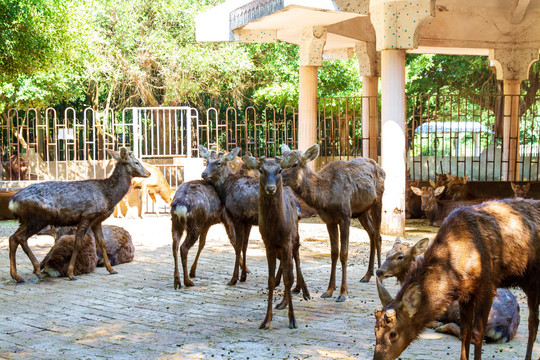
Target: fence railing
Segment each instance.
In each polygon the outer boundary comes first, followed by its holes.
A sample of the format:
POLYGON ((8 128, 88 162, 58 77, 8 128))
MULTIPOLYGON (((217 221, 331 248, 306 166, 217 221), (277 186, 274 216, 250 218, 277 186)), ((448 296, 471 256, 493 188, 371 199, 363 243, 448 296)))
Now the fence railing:
MULTIPOLYGON (((0 126, 0 143, 3 180, 33 180, 70 179, 104 177, 112 167, 104 149, 118 149, 121 145, 132 149, 140 158, 162 168, 173 185, 182 182, 180 158, 198 157, 198 147, 201 143, 211 149, 230 150, 237 146, 258 156, 279 156, 279 146, 284 143, 296 149, 298 136, 298 112, 293 106, 281 109, 270 107, 262 109, 211 108, 203 111, 187 107, 127 108, 121 111, 98 112, 88 108, 77 113, 72 107, 59 112, 51 108, 22 111, 11 109, 2 115, 0 126)), ((448 173, 461 176, 468 174, 471 180, 504 180, 511 173, 515 173, 515 180, 540 181, 540 97, 529 103, 522 97, 505 102, 513 105, 513 109, 504 109, 505 97, 491 95, 481 96, 448 95, 407 97, 407 164, 411 178, 425 180, 434 178, 436 173, 448 173), (519 129, 508 129, 508 120, 519 106, 519 129)), ((321 149, 319 167, 334 160, 365 156, 367 149, 380 149, 380 136, 370 138, 361 126, 367 113, 371 123, 380 127, 378 98, 320 98, 318 104, 317 137, 321 149), (365 106, 367 100, 377 110, 365 112, 365 106)))

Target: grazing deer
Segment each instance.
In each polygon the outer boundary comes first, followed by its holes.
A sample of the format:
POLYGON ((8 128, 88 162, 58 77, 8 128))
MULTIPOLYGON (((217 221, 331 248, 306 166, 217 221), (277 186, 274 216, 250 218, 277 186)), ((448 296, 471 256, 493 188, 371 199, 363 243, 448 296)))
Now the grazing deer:
POLYGON ((424 329, 427 323, 435 319, 447 309, 454 301, 458 301, 460 312, 461 360, 469 359, 470 343, 474 341, 474 359, 479 360, 482 354, 482 343, 494 295, 499 287, 519 287, 526 293, 529 310, 529 334, 525 359, 530 360, 539 324, 540 279, 540 200, 507 199, 487 202, 480 205, 464 207, 454 210, 441 226, 433 242, 409 271, 395 299, 391 297, 387 290, 377 281, 378 289, 383 308, 375 311, 376 322, 375 329, 376 340, 374 360, 396 359, 424 329), (480 335, 473 338, 473 328, 480 335))
POLYGON ((320 296, 324 298, 331 297, 335 289, 336 264, 339 256, 342 267, 342 279, 340 293, 336 300, 340 302, 345 301, 348 292, 347 279, 347 268, 349 237, 349 230, 351 218, 358 218, 370 237, 370 255, 368 269, 361 282, 368 282, 373 274, 376 251, 379 266, 380 262, 381 239, 380 231, 382 204, 382 198, 384 187, 385 172, 373 159, 359 158, 349 161, 335 161, 330 163, 318 172, 312 171, 307 164, 317 158, 319 150, 318 145, 314 145, 304 153, 298 150, 291 151, 286 145, 282 145, 283 160, 281 164, 283 168, 283 178, 284 184, 291 187, 296 195, 316 210, 322 220, 326 223, 330 238, 332 267, 328 289, 320 296))
POLYGON ((439 200, 438 197, 442 195, 445 187, 441 186, 435 189, 429 186, 425 186, 420 189, 412 186, 411 189, 415 194, 421 197, 421 208, 425 213, 429 221, 429 226, 440 226, 446 217, 455 209, 461 206, 475 205, 484 201, 481 199, 464 201, 452 200, 439 200))
POLYGON ((512 182, 511 183, 511 187, 514 194, 514 198, 526 198, 527 195, 530 189, 530 183, 520 184, 522 185, 512 182))
MULTIPOLYGON (((517 333, 518 326, 520 321, 519 309, 519 305, 516 298, 510 290, 506 289, 497 289, 497 294, 493 301, 487 322, 484 340, 491 343, 496 342, 507 342, 513 339, 517 333)), ((419 241, 413 246, 397 238, 392 248, 387 254, 385 262, 376 272, 377 277, 381 280, 391 277, 396 277, 399 283, 402 284, 409 270, 417 257, 423 253, 429 244, 429 239, 425 238, 419 241)), ((453 301, 451 306, 442 314, 438 316, 435 326, 430 325, 427 327, 434 327, 435 331, 445 333, 459 337, 460 333, 459 325, 461 322, 459 311, 459 305, 457 301, 453 301), (443 323, 441 326, 439 322, 443 323)))
MULTIPOLYGON (((69 265, 75 242, 75 235, 62 235, 56 239, 54 244, 40 264, 41 271, 52 277, 64 277, 69 275, 69 265)), ((96 246, 94 237, 86 234, 83 238, 73 271, 76 276, 93 272, 96 267, 98 260, 96 253, 96 246)))
POLYGON ((298 230, 298 210, 295 198, 291 191, 286 191, 283 186, 281 158, 267 159, 263 157, 258 160, 251 156, 244 156, 243 160, 248 167, 259 171, 258 222, 260 232, 265 246, 268 265, 268 304, 265 319, 259 328, 264 329, 269 329, 272 318, 272 310, 273 292, 276 285, 276 259, 279 259, 285 287, 284 299, 275 307, 283 310, 288 304, 289 308, 289 328, 298 328, 294 314, 292 301, 291 288, 294 281, 293 264, 293 256, 297 266, 298 284, 304 284, 306 293, 307 289, 300 269, 299 248, 300 244, 298 230))
POLYGON ((73 226, 77 224, 76 239, 68 269, 68 277, 74 281, 74 268, 77 256, 84 236, 90 227, 93 231, 97 242, 103 254, 105 266, 111 274, 116 273, 113 269, 106 254, 105 242, 103 236, 101 223, 113 213, 114 207, 128 191, 133 177, 146 177, 150 174, 134 156, 132 152, 122 148, 119 153, 107 150, 117 162, 113 172, 109 178, 97 180, 69 181, 51 181, 34 184, 19 191, 10 200, 9 207, 13 214, 19 218, 20 226, 9 239, 10 271, 12 278, 18 282, 24 281, 16 272, 16 252, 19 245, 23 248, 33 265, 35 274, 40 277, 40 265, 29 247, 27 242, 28 238, 37 233, 48 225, 61 226, 73 226))

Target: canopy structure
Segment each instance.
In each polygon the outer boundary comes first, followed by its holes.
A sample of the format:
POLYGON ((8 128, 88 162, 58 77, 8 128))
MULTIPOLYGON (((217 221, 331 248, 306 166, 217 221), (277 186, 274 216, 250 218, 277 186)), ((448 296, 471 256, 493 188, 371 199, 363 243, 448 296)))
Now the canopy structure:
MULTIPOLYGON (((196 20, 197 40, 219 42, 228 41, 261 42, 283 41, 299 45, 299 149, 306 149, 316 141, 317 71, 324 59, 357 57, 362 78, 363 95, 370 99, 377 96, 380 76, 381 100, 381 164, 386 172, 382 231, 387 234, 402 234, 405 226, 405 112, 405 53, 424 53, 478 55, 488 56, 497 71, 497 78, 504 81, 503 152, 505 180, 514 180, 518 172, 519 114, 518 105, 521 81, 527 79, 531 64, 538 60, 540 45, 540 0, 483 1, 479 0, 330 0, 229 0, 200 15, 196 20)), ((363 139, 377 139, 378 123, 369 120, 378 118, 376 102, 363 101, 362 118, 363 139)), ((363 154, 377 159, 377 144, 373 141, 365 141, 363 154)))
POLYGON ((457 121, 439 122, 428 121, 422 124, 415 129, 415 133, 480 133, 485 132, 493 134, 494 132, 490 129, 484 125, 478 122, 468 121, 461 122, 457 121))

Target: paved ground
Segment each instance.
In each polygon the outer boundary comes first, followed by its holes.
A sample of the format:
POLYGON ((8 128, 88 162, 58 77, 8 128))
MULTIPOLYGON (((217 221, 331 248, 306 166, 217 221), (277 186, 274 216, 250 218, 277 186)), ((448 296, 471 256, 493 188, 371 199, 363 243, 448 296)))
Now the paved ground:
MULTIPOLYGON (((0 222, 0 358, 17 359, 90 359, 98 358, 147 359, 372 359, 374 343, 374 309, 380 305, 373 280, 366 285, 359 282, 365 271, 368 255, 367 235, 357 224, 351 232, 349 271, 349 299, 343 303, 319 298, 326 288, 330 270, 329 247, 325 226, 312 220, 300 225, 302 244, 301 253, 304 275, 314 299, 305 302, 298 294, 293 299, 299 329, 288 329, 287 312, 275 310, 271 330, 258 330, 266 310, 266 263, 263 245, 256 227, 252 232, 248 254, 248 265, 251 271, 247 282, 227 287, 233 263, 233 252, 220 225, 211 228, 199 266, 195 287, 173 290, 173 261, 171 253, 170 218, 163 216, 141 220, 109 219, 107 223, 123 226, 131 232, 136 246, 136 261, 116 267, 118 275, 108 275, 104 268, 98 268, 95 273, 80 276, 78 281, 55 279, 37 282, 31 272, 31 264, 22 250, 17 252, 19 274, 29 281, 17 286, 10 282, 7 238, 17 227, 16 222, 0 222)), ((459 359, 460 344, 457 339, 428 330, 402 354, 401 359, 459 359)), ((517 338, 510 343, 484 346, 484 359, 524 359, 527 331, 527 308, 522 292, 516 291, 520 302, 522 319, 517 338)), ((41 260, 52 244, 52 237, 41 236, 30 240, 30 244, 41 260)), ((407 239, 413 241, 421 238, 426 232, 425 221, 415 221, 407 224, 407 239)), ((393 238, 384 237, 384 252, 392 246, 393 238)), ((387 280, 387 286, 393 294, 398 290, 393 280, 387 280)), ((533 358, 540 357, 540 345, 536 344, 533 358)), ((428 228, 428 236, 433 237, 435 233, 428 228)), ((196 252, 190 251, 190 264, 196 252)), ((275 299, 282 298, 281 287, 275 299)))

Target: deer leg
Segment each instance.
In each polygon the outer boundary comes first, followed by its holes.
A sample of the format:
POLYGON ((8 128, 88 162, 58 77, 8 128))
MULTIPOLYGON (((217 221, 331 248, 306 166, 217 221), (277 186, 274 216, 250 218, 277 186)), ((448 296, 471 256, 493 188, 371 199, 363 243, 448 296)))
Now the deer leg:
POLYGON ((539 322, 539 305, 540 295, 537 289, 527 289, 526 293, 529 311, 528 324, 528 338, 526 355, 525 360, 531 360, 533 347, 536 340, 539 322))
POLYGON ((331 271, 329 283, 327 290, 320 296, 323 298, 327 298, 331 297, 335 288, 335 281, 337 260, 339 255, 338 238, 338 229, 337 224, 326 224, 330 239, 331 251, 331 271))
POLYGON ((184 278, 184 285, 187 287, 194 286, 194 284, 189 278, 187 268, 187 258, 189 249, 192 247, 199 237, 200 231, 198 226, 192 226, 188 228, 186 238, 180 247, 180 251, 183 270, 184 278))
POLYGON ((282 274, 282 265, 280 261, 276 275, 275 284, 276 287, 280 285, 282 274))
POLYGON ((284 301, 286 298, 289 308, 288 314, 289 322, 289 328, 293 329, 297 328, 297 325, 294 313, 292 299, 291 288, 294 281, 293 262, 291 250, 288 246, 282 250, 281 262, 283 270, 283 277, 285 289, 284 296, 284 301))
POLYGON ((341 302, 345 301, 348 293, 347 276, 348 252, 349 240, 350 218, 346 218, 340 225, 340 242, 341 246, 340 253, 340 258, 342 269, 342 279, 340 291, 340 295, 337 297, 336 302, 341 302))
MULTIPOLYGON (((196 270, 198 262, 199 257, 206 243, 206 238, 209 227, 208 225, 205 225, 201 231, 201 232, 199 236, 199 244, 197 253, 193 263, 190 270, 189 275, 191 277, 196 277, 196 270)), ((231 241, 233 245, 234 248, 234 245, 231 241)))
POLYGON ((460 303, 460 318, 461 316, 460 336, 462 345, 461 348, 461 360, 469 360, 470 345, 472 336, 472 332, 474 319, 474 308, 475 299, 471 298, 467 303, 460 303))
POLYGON ((181 288, 181 284, 178 266, 178 260, 179 244, 183 231, 183 227, 180 222, 179 222, 174 215, 172 219, 173 224, 172 229, 172 239, 173 241, 172 246, 172 250, 174 261, 174 290, 181 288))
MULTIPOLYGON (((78 280, 74 275, 74 270, 77 256, 84 238, 88 229, 90 224, 88 220, 82 220, 77 227, 75 238, 75 242, 73 250, 70 261, 68 267, 68 276, 70 280, 78 280)), ((96 243, 99 242, 98 235, 94 232, 95 237, 96 239, 96 243)), ((105 260, 106 255, 106 251, 102 249, 103 255, 105 260)))
POLYGON ((377 200, 370 210, 371 223, 373 228, 374 234, 374 239, 376 250, 378 263, 378 267, 382 266, 381 265, 381 256, 382 238, 380 232, 382 216, 382 200, 377 200))
POLYGON ((489 289, 489 291, 481 291, 480 296, 475 299, 474 320, 474 326, 472 330, 472 340, 474 344, 474 360, 481 360, 482 352, 482 348, 485 331, 488 319, 492 304, 493 299, 493 295, 497 291, 489 289))
POLYGON ((9 247, 10 269, 10 275, 16 282, 21 283, 25 280, 18 276, 16 268, 16 252, 19 245, 21 246, 29 258, 32 263, 34 267, 34 272, 40 279, 41 277, 40 267, 39 263, 32 252, 27 243, 28 238, 41 230, 40 228, 35 232, 27 227, 27 225, 21 224, 14 234, 9 238, 9 247), (35 263, 37 263, 37 273, 36 271, 36 267, 35 263))
POLYGON ((293 292, 298 293, 301 289, 304 300, 308 300, 312 298, 311 297, 303 276, 301 269, 300 263, 299 250, 299 240, 298 238, 298 243, 293 246, 293 255, 295 262, 296 266, 297 278, 297 285, 293 292))
POLYGON ((245 282, 247 279, 247 258, 246 256, 249 237, 250 232, 251 228, 251 225, 246 225, 244 228, 243 238, 242 243, 242 254, 243 258, 242 267, 242 273, 240 278, 240 282, 245 282))
MULTIPOLYGON (((112 267, 109 260, 106 250, 106 246, 102 231, 102 227, 101 223, 97 223, 93 225, 92 226, 92 230, 94 233, 96 240, 97 244, 95 245, 99 244, 102 253, 104 264, 105 267, 110 274, 117 274, 117 273, 112 267)), ((81 243, 84 236, 84 232, 81 237, 81 243)), ((78 230, 77 228, 77 232, 76 236, 77 236, 79 228, 78 230)), ((77 243, 77 237, 76 239, 76 245, 77 243)))
MULTIPOLYGON (((375 232, 368 213, 365 212, 358 217, 358 218, 362 225, 364 229, 368 234, 370 241, 370 254, 368 266, 368 269, 366 273, 360 281, 364 283, 368 283, 374 272, 374 265, 376 246, 375 232)), ((379 259, 379 267, 380 265, 380 257, 379 259)))
POLYGON ((439 326, 438 325, 435 329, 436 332, 443 333, 455 336, 459 338, 460 338, 460 327, 455 323, 446 323, 446 324, 439 326))
POLYGON ((239 271, 240 257, 242 245, 242 237, 244 225, 240 223, 239 223, 234 226, 236 242, 236 246, 234 246, 235 254, 235 262, 233 274, 231 279, 228 284, 229 285, 234 285, 238 282, 239 271))
POLYGON ((272 310, 273 292, 275 287, 276 255, 275 250, 266 248, 266 251, 268 267, 268 299, 267 310, 265 318, 259 328, 267 330, 270 326, 272 319, 272 310))
POLYGON ((152 202, 156 208, 154 208, 156 216, 157 217, 159 217, 159 207, 158 209, 156 205, 157 203, 157 199, 156 201, 155 193, 151 192, 148 193, 148 194, 150 197, 152 201, 152 202))

